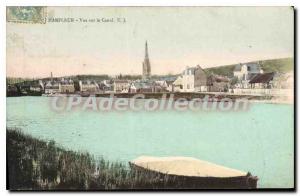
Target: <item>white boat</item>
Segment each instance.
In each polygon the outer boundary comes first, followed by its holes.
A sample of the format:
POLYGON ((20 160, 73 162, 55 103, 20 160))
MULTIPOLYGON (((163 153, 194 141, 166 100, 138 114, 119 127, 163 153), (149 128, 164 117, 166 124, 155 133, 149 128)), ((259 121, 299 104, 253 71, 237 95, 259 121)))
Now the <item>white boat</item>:
POLYGON ((258 179, 256 176, 252 176, 249 172, 240 171, 205 161, 190 157, 159 157, 141 156, 134 160, 129 163, 132 169, 141 172, 146 173, 157 174, 161 178, 172 177, 174 182, 176 180, 176 185, 180 184, 181 187, 173 187, 171 183, 169 188, 181 188, 204 189, 218 189, 239 188, 243 189, 248 188, 256 188, 258 179))

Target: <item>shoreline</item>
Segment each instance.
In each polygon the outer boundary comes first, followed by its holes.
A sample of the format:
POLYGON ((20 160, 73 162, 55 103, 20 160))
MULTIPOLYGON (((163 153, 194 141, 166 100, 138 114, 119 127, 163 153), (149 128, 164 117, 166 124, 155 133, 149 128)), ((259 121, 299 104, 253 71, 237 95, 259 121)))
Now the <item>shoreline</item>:
POLYGON ((171 96, 175 101, 179 99, 185 99, 190 102, 193 99, 198 98, 202 99, 206 96, 209 96, 209 99, 214 99, 214 101, 220 101, 221 99, 228 98, 234 101, 238 99, 247 99, 251 103, 256 103, 279 104, 294 104, 291 96, 266 95, 240 94, 229 93, 217 92, 176 92, 177 93, 168 92, 166 93, 100 93, 82 94, 78 93, 66 94, 61 93, 55 94, 28 95, 6 96, 7 97, 24 97, 28 96, 37 97, 72 97, 76 96, 85 97, 93 96, 101 98, 108 98, 113 96, 115 98, 126 98, 130 99, 137 95, 144 95, 144 98, 136 98, 139 99, 158 99, 156 100, 169 99, 171 96))
POLYGON ((157 175, 141 173, 131 170, 126 164, 119 162, 112 162, 101 157, 97 158, 86 152, 79 152, 66 149, 59 146, 53 141, 47 141, 36 138, 23 132, 19 129, 12 129, 6 128, 7 160, 7 189, 15 191, 26 190, 117 190, 140 189, 158 189, 173 188, 178 186, 179 182, 175 180, 171 181, 165 177, 160 177, 157 175))
POLYGON ((192 189, 212 189, 229 188, 249 189, 256 188, 256 186, 250 186, 244 183, 245 179, 251 177, 251 174, 244 177, 230 177, 226 178, 208 177, 198 177, 182 175, 171 175, 163 173, 137 169, 129 162, 129 168, 126 164, 119 162, 112 162, 102 158, 98 159, 87 152, 81 152, 69 150, 59 146, 53 141, 47 141, 40 139, 34 137, 21 131, 21 129, 12 129, 6 128, 7 162, 7 189, 15 191, 26 190, 132 190, 136 189, 159 190, 192 189))
POLYGON ((178 175, 171 175, 150 171, 142 171, 133 167, 128 163, 130 167, 120 162, 112 162, 102 158, 97 159, 92 155, 86 152, 78 152, 65 149, 59 146, 53 141, 45 141, 24 133, 19 129, 12 129, 6 128, 7 162, 7 189, 15 191, 26 190, 132 190, 136 189, 159 190, 192 189, 232 188, 248 189, 255 188, 244 184, 244 179, 237 177, 235 181, 231 181, 231 177, 227 179, 204 178, 200 178, 178 175), (212 184, 207 184, 207 180, 212 184))

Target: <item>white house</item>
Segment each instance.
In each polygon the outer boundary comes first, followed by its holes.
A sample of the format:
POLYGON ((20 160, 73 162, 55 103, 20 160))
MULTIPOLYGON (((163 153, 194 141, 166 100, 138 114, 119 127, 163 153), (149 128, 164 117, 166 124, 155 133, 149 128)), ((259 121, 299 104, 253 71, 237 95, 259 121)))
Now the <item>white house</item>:
POLYGON ((195 91, 194 87, 195 81, 195 76, 194 74, 195 68, 191 68, 187 67, 182 74, 182 88, 183 86, 182 92, 193 92, 195 91))

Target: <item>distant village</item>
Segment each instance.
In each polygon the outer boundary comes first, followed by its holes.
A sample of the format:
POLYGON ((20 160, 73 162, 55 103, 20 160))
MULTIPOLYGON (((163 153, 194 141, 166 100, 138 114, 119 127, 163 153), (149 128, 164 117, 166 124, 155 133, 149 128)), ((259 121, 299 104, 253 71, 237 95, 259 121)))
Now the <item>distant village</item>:
POLYGON ((151 78, 151 68, 148 50, 148 45, 146 41, 145 48, 145 56, 142 65, 142 78, 134 79, 130 79, 124 78, 120 75, 114 78, 99 80, 84 79, 80 80, 75 80, 70 77, 53 77, 52 72, 49 78, 30 81, 26 81, 11 83, 7 83, 7 96, 38 95, 42 95, 49 96, 61 94, 78 94, 85 96, 96 94, 119 93, 161 93, 174 92, 181 93, 185 92, 196 93, 220 92, 224 93, 243 94, 275 94, 281 89, 286 89, 291 87, 286 84, 293 83, 293 75, 271 72, 264 72, 259 62, 245 63, 236 64, 233 73, 233 77, 224 76, 211 73, 205 70, 199 65, 192 67, 187 67, 181 73, 176 76, 167 76, 156 78, 151 78))

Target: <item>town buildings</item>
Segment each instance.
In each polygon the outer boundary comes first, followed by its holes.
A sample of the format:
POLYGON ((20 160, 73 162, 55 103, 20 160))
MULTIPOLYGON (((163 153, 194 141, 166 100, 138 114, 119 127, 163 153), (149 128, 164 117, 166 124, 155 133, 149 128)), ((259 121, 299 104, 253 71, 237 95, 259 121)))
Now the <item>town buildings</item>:
POLYGON ((113 82, 112 80, 104 80, 102 81, 98 84, 101 94, 102 93, 110 93, 114 91, 114 87, 113 82))
POLYGON ((51 71, 51 77, 43 80, 25 81, 22 82, 17 85, 10 84, 7 88, 7 92, 14 95, 19 94, 29 95, 31 92, 50 94, 56 94, 60 93, 64 94, 75 93, 77 92, 86 95, 104 93, 152 93, 175 92, 191 92, 189 93, 211 92, 252 93, 252 91, 261 92, 256 89, 287 88, 291 88, 292 85, 293 75, 280 73, 264 73, 259 63, 254 62, 235 65, 234 72, 226 75, 233 75, 234 77, 229 79, 228 77, 216 74, 211 71, 207 71, 198 65, 194 67, 187 67, 181 74, 174 76, 164 76, 151 78, 151 68, 148 51, 148 44, 146 40, 145 47, 145 56, 143 64, 142 78, 129 76, 123 77, 120 73, 120 76, 115 78, 106 77, 105 79, 94 78, 89 76, 79 78, 76 76, 68 79, 60 78, 53 78, 53 75, 51 71), (286 81, 291 81, 289 86, 286 81))
POLYGON ((70 93, 74 93, 75 91, 74 83, 73 80, 69 79, 70 80, 65 80, 63 77, 62 80, 59 84, 60 86, 60 93, 66 93, 66 94, 70 93))
POLYGON ((126 80, 122 80, 116 79, 118 80, 114 80, 113 87, 113 91, 116 93, 128 93, 129 91, 130 83, 126 80))
POLYGON ((94 81, 87 80, 85 81, 81 81, 80 79, 79 83, 79 87, 81 92, 90 93, 95 93, 99 91, 99 87, 97 83, 94 81))
POLYGON ((153 85, 151 82, 142 80, 143 81, 137 80, 139 81, 135 81, 130 84, 130 87, 129 92, 132 93, 150 93, 154 92, 153 85))
POLYGON ((198 65, 195 67, 187 67, 179 77, 174 81, 173 86, 175 92, 224 92, 228 90, 229 86, 229 79, 224 76, 221 76, 208 73, 198 65))
POLYGON ((210 92, 228 92, 230 83, 229 85, 230 80, 227 77, 218 75, 211 75, 208 77, 207 84, 207 90, 210 92))
POLYGON ((55 94, 60 93, 60 86, 59 82, 54 80, 49 80, 51 81, 47 81, 45 87, 45 94, 55 94))

